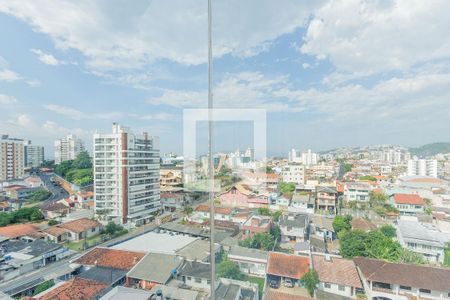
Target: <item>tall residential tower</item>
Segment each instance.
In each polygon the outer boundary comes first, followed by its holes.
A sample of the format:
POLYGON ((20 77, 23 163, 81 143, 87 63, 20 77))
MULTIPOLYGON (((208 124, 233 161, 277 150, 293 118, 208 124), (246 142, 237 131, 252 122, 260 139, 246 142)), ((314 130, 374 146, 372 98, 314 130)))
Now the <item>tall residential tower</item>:
POLYGON ((108 134, 94 134, 94 180, 95 202, 95 212, 98 217, 105 220, 120 220, 121 224, 130 223, 138 225, 144 224, 152 220, 161 207, 160 200, 159 173, 160 163, 158 138, 149 136, 146 132, 139 136, 135 134, 128 128, 113 122, 112 133, 108 134))
POLYGON ((75 135, 70 134, 65 137, 61 139, 54 142, 54 150, 55 164, 59 164, 65 161, 75 159, 77 155, 81 152, 85 150, 84 142, 75 135))
POLYGON ((23 177, 24 175, 24 141, 21 139, 17 139, 11 138, 7 135, 2 135, 0 138, 0 181, 23 177))

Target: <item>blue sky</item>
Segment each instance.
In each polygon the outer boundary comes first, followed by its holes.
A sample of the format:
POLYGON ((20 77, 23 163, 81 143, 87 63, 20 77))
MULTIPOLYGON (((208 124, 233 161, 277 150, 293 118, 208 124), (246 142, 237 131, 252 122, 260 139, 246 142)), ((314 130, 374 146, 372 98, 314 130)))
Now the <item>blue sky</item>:
MULTIPOLYGON (((437 141, 450 141, 450 34, 450 20, 446 15, 450 7, 449 1, 371 0, 318 1, 274 0, 255 1, 217 0, 214 4, 214 100, 218 108, 263 108, 267 110, 267 148, 270 155, 286 154, 290 148, 321 150, 344 146, 390 143, 414 146, 437 141)), ((187 0, 91 1, 0 1, 0 132, 27 139, 47 147, 47 156, 52 157, 52 141, 69 133, 76 133, 90 145, 93 132, 110 132, 111 122, 119 122, 132 127, 136 131, 147 131, 160 137, 161 150, 182 153, 182 112, 184 108, 205 108, 207 102, 206 1, 187 0)), ((218 124, 216 132, 217 149, 224 150, 247 147, 252 139, 252 127, 242 121, 231 124, 218 124)), ((199 134, 198 145, 205 145, 204 134, 199 134)))

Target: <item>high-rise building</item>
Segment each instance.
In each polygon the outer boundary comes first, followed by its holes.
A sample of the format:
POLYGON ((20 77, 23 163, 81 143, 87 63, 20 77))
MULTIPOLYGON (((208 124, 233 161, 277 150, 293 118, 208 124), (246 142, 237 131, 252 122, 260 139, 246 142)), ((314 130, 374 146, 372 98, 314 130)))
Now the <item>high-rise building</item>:
POLYGON ((313 153, 310 148, 306 151, 302 152, 301 157, 301 161, 304 165, 308 166, 317 164, 319 159, 319 155, 317 153, 313 153))
POLYGON ((8 180, 16 178, 24 177, 24 144, 23 140, 19 139, 11 138, 7 135, 2 135, 0 141, 0 180, 8 180))
POLYGON ((432 177, 437 178, 438 174, 438 165, 437 160, 433 159, 428 160, 426 159, 421 159, 413 158, 415 159, 408 160, 408 165, 407 172, 408 176, 417 176, 415 175, 424 176, 428 176, 432 177))
POLYGON ((61 139, 54 142, 54 150, 55 164, 59 164, 65 161, 75 159, 77 155, 81 152, 85 150, 84 142, 75 135, 70 134, 65 137, 61 139))
POLYGON ((149 136, 146 132, 139 136, 135 134, 128 128, 113 122, 112 133, 106 134, 94 134, 94 181, 95 203, 95 212, 98 217, 105 220, 118 220, 122 223, 132 223, 138 225, 144 224, 152 220, 161 207, 160 200, 160 188, 159 183, 160 171, 159 143, 158 138, 149 136))
POLYGON ((24 150, 25 166, 28 167, 36 168, 40 166, 41 166, 44 161, 44 147, 42 146, 32 145, 31 141, 27 140, 29 141, 24 141, 24 150))

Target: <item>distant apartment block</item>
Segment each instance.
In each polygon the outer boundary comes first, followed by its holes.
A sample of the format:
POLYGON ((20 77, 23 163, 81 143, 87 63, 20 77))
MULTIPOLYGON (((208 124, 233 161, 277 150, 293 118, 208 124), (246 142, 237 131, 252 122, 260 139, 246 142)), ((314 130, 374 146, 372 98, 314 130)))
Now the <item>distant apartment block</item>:
POLYGON ((319 160, 319 156, 317 153, 313 153, 311 149, 309 149, 300 153, 295 149, 292 149, 288 154, 289 163, 290 162, 297 163, 301 163, 304 165, 308 166, 315 165, 317 164, 319 160))
POLYGON ((408 160, 408 164, 407 173, 408 176, 428 176, 432 177, 437 178, 438 174, 438 165, 437 160, 433 159, 429 160, 425 159, 416 159, 418 158, 414 159, 408 160))
POLYGON ((15 178, 19 178, 24 176, 25 159, 24 152, 24 145, 23 140, 19 139, 11 138, 7 135, 2 135, 0 141, 0 181, 5 180, 9 180, 15 178))
POLYGON ((24 150, 25 166, 28 167, 36 168, 42 165, 44 161, 44 147, 42 146, 32 145, 31 141, 27 140, 29 141, 24 141, 24 150))
POLYGON ((54 142, 54 150, 55 164, 59 164, 65 161, 75 159, 77 155, 81 152, 85 150, 85 146, 83 141, 75 135, 71 134, 65 137, 54 142))
POLYGON ((144 224, 152 220, 161 207, 160 200, 160 182, 159 143, 158 138, 149 136, 146 132, 141 135, 134 134, 129 128, 113 122, 111 134, 94 134, 94 175, 95 209, 96 215, 107 220, 118 219, 124 224, 129 222, 137 225, 144 224))
POLYGON ((293 183, 298 184, 304 184, 305 182, 305 169, 304 165, 298 164, 288 164, 282 168, 282 181, 285 182, 293 183))
POLYGON ((346 201, 358 201, 365 202, 369 200, 369 194, 371 190, 371 186, 368 184, 364 182, 346 182, 344 186, 344 197, 346 201))

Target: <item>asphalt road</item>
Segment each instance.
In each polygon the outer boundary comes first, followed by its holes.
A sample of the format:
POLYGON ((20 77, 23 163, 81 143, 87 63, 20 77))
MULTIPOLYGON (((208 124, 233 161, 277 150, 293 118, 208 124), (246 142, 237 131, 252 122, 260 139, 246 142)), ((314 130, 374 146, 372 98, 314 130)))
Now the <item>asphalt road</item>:
POLYGON ((57 185, 53 185, 51 181, 52 176, 53 178, 53 173, 48 173, 50 174, 44 173, 39 173, 38 176, 40 177, 43 182, 45 186, 52 194, 52 196, 45 201, 48 201, 55 202, 62 199, 68 198, 70 195, 64 189, 57 185))

